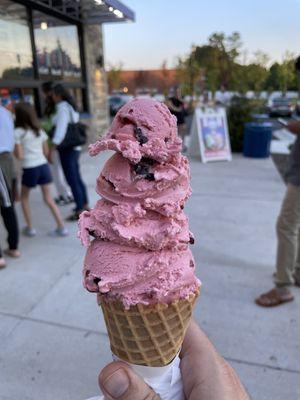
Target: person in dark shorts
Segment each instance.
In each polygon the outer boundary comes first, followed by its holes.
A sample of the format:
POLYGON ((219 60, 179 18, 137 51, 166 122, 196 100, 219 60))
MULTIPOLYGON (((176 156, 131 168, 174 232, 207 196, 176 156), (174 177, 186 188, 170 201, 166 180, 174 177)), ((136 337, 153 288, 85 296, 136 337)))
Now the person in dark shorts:
POLYGON ((23 234, 27 236, 32 237, 36 235, 36 230, 33 228, 29 200, 30 190, 38 185, 41 187, 44 201, 49 208, 55 220, 57 225, 56 229, 48 233, 52 236, 62 237, 67 235, 68 231, 64 226, 62 218, 58 209, 51 195, 51 188, 52 178, 49 166, 47 162, 48 148, 47 142, 48 138, 45 132, 41 129, 34 107, 28 103, 18 103, 15 108, 15 156, 22 161, 23 173, 22 180, 21 201, 24 217, 27 224, 23 230, 23 234))

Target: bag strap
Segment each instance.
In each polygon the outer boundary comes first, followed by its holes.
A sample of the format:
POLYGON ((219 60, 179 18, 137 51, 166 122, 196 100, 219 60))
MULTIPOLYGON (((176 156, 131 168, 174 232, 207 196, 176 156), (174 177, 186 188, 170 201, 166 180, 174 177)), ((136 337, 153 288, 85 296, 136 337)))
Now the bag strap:
POLYGON ((74 123, 73 124, 75 123, 73 116, 73 107, 68 103, 70 118, 70 123, 74 123))

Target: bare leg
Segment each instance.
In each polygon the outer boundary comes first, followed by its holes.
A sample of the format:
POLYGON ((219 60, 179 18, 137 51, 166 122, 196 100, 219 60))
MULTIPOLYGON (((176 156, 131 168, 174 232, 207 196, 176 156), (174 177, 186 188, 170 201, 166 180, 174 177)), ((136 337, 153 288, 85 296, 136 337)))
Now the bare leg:
POLYGON ((51 195, 50 184, 45 184, 47 185, 41 185, 41 188, 43 196, 44 201, 49 208, 57 224, 57 227, 60 228, 64 228, 64 226, 63 221, 58 208, 55 203, 51 195))
POLYGON ((31 210, 30 212, 29 200, 30 188, 29 188, 26 186, 22 185, 21 194, 21 203, 25 221, 26 221, 26 224, 29 229, 32 229, 31 210))

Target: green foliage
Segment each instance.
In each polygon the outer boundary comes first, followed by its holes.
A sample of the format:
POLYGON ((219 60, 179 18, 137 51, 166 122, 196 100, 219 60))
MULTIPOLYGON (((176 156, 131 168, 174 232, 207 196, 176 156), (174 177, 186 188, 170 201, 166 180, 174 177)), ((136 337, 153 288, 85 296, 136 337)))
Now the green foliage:
POLYGON ((227 113, 229 134, 231 143, 231 147, 233 152, 241 152, 243 148, 244 124, 253 120, 252 115, 256 113, 260 113, 264 111, 264 106, 262 100, 252 99, 248 99, 245 97, 234 96, 231 100, 227 113))
POLYGON ((214 94, 221 86, 225 86, 229 90, 237 91, 242 94, 249 90, 253 90, 257 95, 263 90, 280 90, 284 93, 288 90, 297 90, 298 83, 295 68, 295 56, 288 52, 286 52, 281 63, 275 63, 268 69, 269 56, 265 53, 259 50, 255 52, 251 62, 242 64, 238 62, 242 46, 241 37, 238 32, 234 32, 230 35, 226 35, 221 32, 216 32, 209 37, 206 44, 199 46, 193 46, 190 53, 187 57, 179 59, 177 68, 178 72, 178 77, 182 85, 183 94, 192 94, 209 90, 214 94))

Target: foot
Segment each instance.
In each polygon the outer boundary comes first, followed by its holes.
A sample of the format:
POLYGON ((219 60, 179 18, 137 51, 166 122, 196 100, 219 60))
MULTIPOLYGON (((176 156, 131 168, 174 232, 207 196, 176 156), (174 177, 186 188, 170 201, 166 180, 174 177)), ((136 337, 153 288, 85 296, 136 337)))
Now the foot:
POLYGON ((2 257, 0 257, 0 269, 2 269, 6 267, 6 263, 4 258, 2 257))
POLYGON ((299 280, 295 278, 295 280, 294 285, 298 287, 300 287, 300 280, 299 280))
POLYGON ((11 249, 7 248, 9 249, 4 250, 4 253, 8 256, 12 258, 19 258, 21 254, 19 250, 15 249, 11 249))
POLYGON ((67 199, 68 204, 73 203, 74 202, 74 198, 70 195, 68 195, 66 201, 67 199))
POLYGON ((73 222, 71 221, 76 221, 78 220, 80 215, 82 211, 85 211, 83 210, 79 211, 75 211, 70 215, 66 218, 66 221, 73 222))
POLYGON ((24 227, 22 231, 23 235, 24 235, 28 237, 35 237, 37 233, 35 229, 34 228, 30 228, 26 226, 27 227, 24 227))
POLYGON ((61 228, 57 228, 54 230, 48 233, 49 236, 54 237, 63 237, 68 236, 69 232, 68 231, 65 227, 61 228))
POLYGON ((60 196, 56 198, 55 201, 57 205, 62 206, 67 205, 73 202, 73 198, 70 196, 65 197, 61 196, 60 196))
POLYGON ((289 302, 294 300, 294 297, 292 293, 286 288, 276 288, 276 287, 271 290, 261 295, 256 299, 255 300, 256 304, 263 307, 274 307, 284 303, 289 302))

